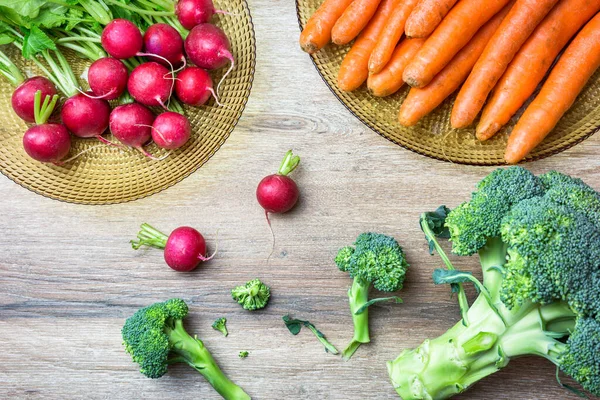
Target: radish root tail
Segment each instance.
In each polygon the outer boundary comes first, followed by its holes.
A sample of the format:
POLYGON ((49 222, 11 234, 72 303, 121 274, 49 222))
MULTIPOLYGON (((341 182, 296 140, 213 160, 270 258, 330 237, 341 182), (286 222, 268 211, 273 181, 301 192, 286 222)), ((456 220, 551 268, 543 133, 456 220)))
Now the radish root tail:
POLYGON ((96 145, 83 150, 75 155, 64 160, 51 163, 57 166, 62 166, 76 159, 82 155, 96 148, 103 147, 105 146, 101 144, 100 145, 96 145))
POLYGON ((230 62, 230 66, 226 73, 223 76, 219 82, 217 86, 216 91, 217 95, 219 94, 219 90, 221 85, 228 75, 231 73, 235 66, 235 61, 232 54, 229 52, 227 52, 223 54, 230 62))
POLYGON ((198 259, 204 262, 211 260, 218 252, 219 236, 219 230, 217 230, 216 234, 216 238, 215 249, 213 253, 209 257, 205 257, 201 255, 198 256, 198 259))
POLYGON ((268 212, 265 209, 265 215, 268 225, 272 238, 272 246, 271 251, 267 259, 267 265, 275 250, 275 241, 276 241, 273 229, 272 228, 271 221, 270 221, 268 212))
POLYGON ((83 95, 91 99, 94 99, 103 100, 110 96, 111 96, 116 93, 117 89, 115 88, 113 88, 108 92, 103 95, 99 96, 93 96, 82 90, 78 88, 76 88, 77 91, 83 95))

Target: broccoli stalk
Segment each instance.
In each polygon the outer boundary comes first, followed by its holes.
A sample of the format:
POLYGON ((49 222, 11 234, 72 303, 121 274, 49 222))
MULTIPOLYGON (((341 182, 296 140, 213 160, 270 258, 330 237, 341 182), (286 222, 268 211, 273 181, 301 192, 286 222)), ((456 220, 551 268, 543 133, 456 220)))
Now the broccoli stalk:
POLYGON ((139 310, 131 317, 127 319, 122 330, 123 339, 126 351, 131 354, 133 361, 140 364, 140 372, 150 378, 158 378, 166 374, 168 365, 179 362, 186 363, 203 375, 206 379, 223 398, 229 400, 246 400, 251 398, 243 390, 228 379, 220 369, 214 359, 201 340, 188 334, 183 325, 183 320, 189 311, 185 302, 180 299, 172 299, 162 303, 157 303, 139 310))

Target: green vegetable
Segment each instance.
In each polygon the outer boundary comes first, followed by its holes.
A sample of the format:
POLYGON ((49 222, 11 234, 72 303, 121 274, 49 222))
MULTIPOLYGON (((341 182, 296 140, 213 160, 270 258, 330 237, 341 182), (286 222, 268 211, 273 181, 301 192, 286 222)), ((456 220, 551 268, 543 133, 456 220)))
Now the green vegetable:
POLYGON ((183 326, 183 320, 188 313, 188 306, 182 299, 172 299, 165 302, 153 304, 147 307, 139 309, 134 315, 127 319, 122 329, 122 336, 126 351, 132 356, 133 361, 140 365, 140 372, 150 378, 159 378, 167 372, 168 365, 179 362, 186 363, 204 376, 207 380, 222 397, 228 400, 245 400, 251 398, 243 390, 228 379, 220 369, 202 341, 188 334, 183 326))
POLYGON ((470 201, 462 204, 448 214, 444 224, 449 230, 454 253, 462 256, 479 255, 483 274, 482 284, 469 272, 457 271, 450 263, 433 234, 434 247, 447 265, 447 269, 434 271, 435 284, 459 285, 473 282, 481 294, 465 312, 462 320, 440 337, 426 341, 416 349, 403 352, 387 365, 393 385, 404 400, 419 399, 444 399, 464 391, 480 380, 507 366, 512 358, 528 355, 542 356, 555 364, 557 368, 574 379, 586 390, 600 396, 600 260, 600 195, 580 180, 553 171, 537 177, 519 166, 495 171, 480 182, 470 201))
POLYGON ((247 358, 249 354, 249 352, 247 351, 240 351, 239 353, 239 357, 243 359, 243 358, 247 358))
POLYGON ((339 354, 339 351, 326 339, 325 335, 321 332, 311 323, 309 321, 296 319, 291 318, 288 314, 282 317, 285 324, 288 329, 293 335, 297 335, 301 330, 303 326, 311 330, 317 338, 323 345, 326 352, 329 352, 335 355, 339 354))
POLYGON ((235 287, 231 292, 233 299, 239 303, 243 308, 249 311, 252 311, 264 308, 267 304, 270 298, 270 288, 264 284, 258 279, 254 279, 243 285, 235 287))
POLYGON ((402 300, 396 296, 369 300, 369 290, 372 285, 378 290, 386 292, 395 292, 402 288, 408 266, 404 252, 394 238, 385 235, 373 233, 364 233, 358 236, 354 247, 349 246, 341 249, 334 260, 341 271, 348 272, 353 279, 353 284, 348 292, 349 302, 354 324, 354 338, 342 353, 344 359, 349 359, 361 344, 370 342, 368 311, 368 307, 373 304, 384 301, 394 301, 398 303, 402 300))
POLYGON ((220 331, 226 338, 228 335, 228 331, 226 325, 227 321, 225 317, 221 317, 214 321, 212 325, 213 329, 220 331))

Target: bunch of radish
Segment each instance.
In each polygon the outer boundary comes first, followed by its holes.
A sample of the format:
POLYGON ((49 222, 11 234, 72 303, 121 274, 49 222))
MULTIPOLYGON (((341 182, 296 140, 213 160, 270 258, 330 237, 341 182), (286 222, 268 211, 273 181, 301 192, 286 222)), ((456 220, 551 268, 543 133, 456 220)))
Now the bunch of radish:
POLYGON ((64 103, 60 112, 61 124, 47 124, 56 103, 57 91, 54 85, 45 77, 35 77, 24 82, 15 90, 12 100, 13 109, 25 122, 37 124, 25 134, 24 143, 26 151, 32 158, 44 162, 61 163, 69 152, 70 144, 70 133, 81 138, 95 138, 106 144, 122 147, 101 136, 109 130, 121 144, 138 150, 148 157, 157 159, 143 148, 152 140, 161 148, 172 150, 182 147, 191 138, 191 127, 188 119, 181 113, 170 111, 169 106, 173 94, 184 104, 196 107, 206 104, 212 96, 219 106, 218 88, 235 66, 228 38, 220 28, 208 22, 214 13, 226 13, 215 9, 211 0, 180 0, 175 9, 176 16, 184 27, 191 30, 185 39, 172 25, 161 23, 152 24, 144 33, 131 21, 124 19, 115 19, 103 28, 101 39, 102 47, 110 57, 100 58, 89 67, 87 75, 90 90, 72 94, 64 103), (221 68, 229 64, 229 68, 215 89, 209 71, 221 68), (133 99, 133 103, 119 105, 113 109, 108 101, 123 98, 127 91, 133 99), (48 100, 47 108, 42 110, 43 118, 35 107, 37 97, 48 100), (126 67, 132 63, 121 61, 135 57, 134 66, 131 71, 126 67), (166 111, 157 116, 149 107, 166 111), (188 58, 195 66, 189 65, 188 58))

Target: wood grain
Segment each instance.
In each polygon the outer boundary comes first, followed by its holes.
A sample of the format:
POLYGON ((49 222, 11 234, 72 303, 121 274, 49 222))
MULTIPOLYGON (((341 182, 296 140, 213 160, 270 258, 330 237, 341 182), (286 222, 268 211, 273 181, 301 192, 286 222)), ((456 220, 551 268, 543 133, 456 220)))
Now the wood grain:
MULTIPOLYGON (((139 307, 179 295, 191 303, 188 329, 203 339, 227 374, 256 399, 397 399, 388 379, 385 362, 430 336, 439 335, 458 320, 458 308, 445 287, 434 287, 429 276, 440 264, 438 258, 429 256, 417 222, 419 213, 444 203, 451 207, 467 199, 475 184, 492 168, 467 167, 431 160, 401 149, 365 128, 338 103, 322 82, 307 56, 297 48, 298 31, 293 0, 250 0, 256 31, 258 58, 254 88, 243 119, 223 148, 197 173, 164 192, 136 202, 110 206, 78 206, 50 200, 34 194, 4 178, 0 179, 0 229, 3 233, 0 255, 0 398, 91 399, 215 399, 219 398, 199 375, 185 366, 174 366, 166 376, 156 381, 143 377, 122 349, 120 331, 123 321, 139 307), (326 353, 308 331, 292 337, 280 320, 287 313, 312 321, 341 349, 353 335, 345 290, 351 282, 331 261, 337 249, 368 229, 394 235, 404 247, 411 263, 402 304, 375 306, 371 315, 373 343, 362 347, 349 363, 326 353), (219 255, 191 274, 176 273, 166 267, 158 250, 133 251, 128 244, 143 221, 167 231, 184 224, 201 229, 213 247, 219 230, 219 255), (285 216, 273 216, 273 228, 277 237, 275 256, 267 263, 271 240, 264 216, 253 195, 257 182, 265 175, 275 171, 284 152, 291 147, 304 158, 294 178, 303 192, 299 207, 285 216), (230 299, 229 288, 258 276, 272 287, 272 301, 265 311, 246 313, 230 299), (224 338, 209 326, 219 316, 227 316, 230 337, 224 338), (240 349, 250 351, 248 359, 238 359, 240 349)), ((473 388, 461 399, 578 399, 556 385, 553 366, 541 359, 527 358, 514 361, 508 368, 473 388)), ((555 168, 579 177, 600 190, 600 142, 596 136, 567 152, 526 166, 538 174, 555 168)), ((459 260, 461 267, 477 269, 477 259, 459 260)))

